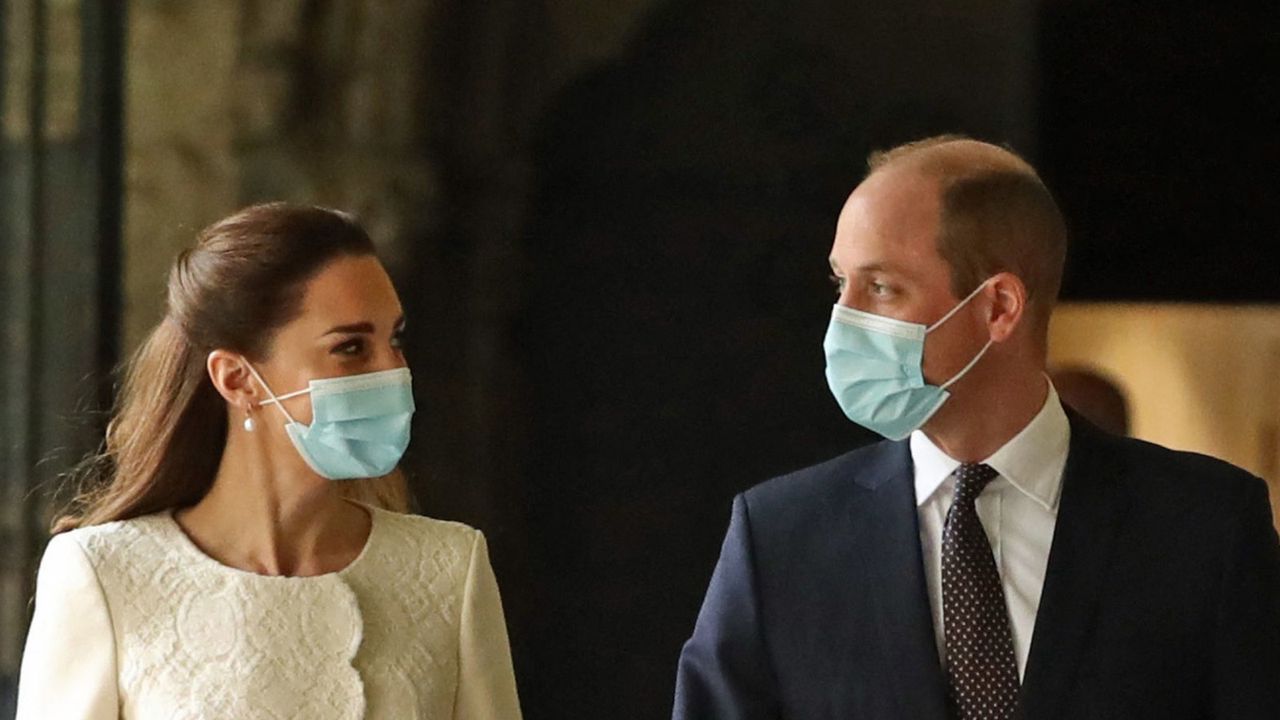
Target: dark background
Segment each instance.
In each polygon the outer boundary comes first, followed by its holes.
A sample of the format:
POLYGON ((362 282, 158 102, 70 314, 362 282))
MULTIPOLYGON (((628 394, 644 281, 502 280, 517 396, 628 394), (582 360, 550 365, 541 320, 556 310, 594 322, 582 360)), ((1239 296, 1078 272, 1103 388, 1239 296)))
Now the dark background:
MULTIPOLYGON (((832 296, 824 263, 838 210, 860 174, 867 151, 934 133, 954 131, 1003 142, 1017 125, 1010 117, 921 103, 869 105, 902 86, 909 96, 921 80, 880 62, 870 77, 758 2, 717 13, 710 3, 675 3, 659 14, 625 60, 566 91, 550 114, 538 148, 539 191, 528 236, 530 281, 527 312, 518 328, 531 395, 532 447, 525 488, 539 615, 521 650, 529 713, 569 717, 658 717, 668 712, 675 657, 689 632, 718 551, 733 494, 778 473, 823 460, 869 439, 843 419, 824 386, 820 345, 832 296)), ((1276 301, 1275 269, 1277 165, 1276 102, 1275 25, 1270 14, 1118 7, 1115 3, 1050 3, 1038 20, 1029 124, 1038 142, 1026 148, 1060 198, 1075 236, 1064 294, 1069 299, 1276 301)), ((862 40, 857 24, 838 28, 851 44, 862 40)))
MULTIPOLYGON (((837 214, 871 150, 945 131, 1009 144, 1035 162, 1065 209, 1073 234, 1064 294, 1067 299, 1276 302, 1277 176, 1277 22, 1272 8, 1056 0, 963 7, 924 2, 826 3, 809 0, 685 0, 653 4, 619 54, 561 83, 551 83, 543 67, 556 42, 537 3, 446 3, 429 32, 421 135, 412 141, 433 162, 440 182, 423 222, 403 222, 392 267, 411 317, 410 352, 421 401, 409 466, 423 512, 469 522, 487 531, 506 606, 523 704, 527 718, 657 718, 669 713, 679 646, 689 634, 715 560, 733 495, 776 474, 825 459, 871 439, 843 419, 825 386, 820 341, 833 300, 825 259, 837 214)), ((6 495, 23 513, 7 530, 24 540, 6 571, 29 584, 48 508, 31 492, 59 463, 32 471, 49 448, 91 445, 93 429, 60 430, 85 407, 84 376, 101 376, 118 359, 121 163, 119 80, 106 73, 88 95, 103 119, 73 147, 7 140, 4 201, 7 330, 26 350, 6 354, 6 495), (88 324, 104 332, 90 349, 67 328, 53 247, 97 259, 74 263, 98 291, 76 296, 88 324), (66 210, 87 232, 58 230, 49 201, 87 183, 102 205, 66 210), (51 159, 89 147, 97 163, 58 174, 51 159), (81 348, 76 363, 55 361, 67 347, 81 348)), ((324 102, 323 64, 295 60, 291 72, 300 88, 293 122, 306 123, 306 102, 324 102)), ((105 39, 89 50, 118 61, 124 25, 109 14, 85 26, 105 39)), ((322 24, 338 3, 316 2, 302 20, 322 24)), ((280 186, 265 181, 239 195, 247 203, 280 186)))

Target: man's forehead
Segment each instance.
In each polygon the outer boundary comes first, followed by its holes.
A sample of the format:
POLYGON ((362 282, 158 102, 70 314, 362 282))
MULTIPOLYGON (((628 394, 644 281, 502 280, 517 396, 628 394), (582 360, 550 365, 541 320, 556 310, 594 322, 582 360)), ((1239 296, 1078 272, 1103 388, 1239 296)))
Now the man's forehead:
POLYGON ((856 188, 845 205, 838 222, 830 259, 836 274, 848 276, 881 273, 907 278, 918 276, 925 268, 941 262, 936 243, 939 226, 940 206, 936 181, 920 174, 893 169, 882 174, 875 173, 856 188))
POLYGON ((846 201, 837 223, 838 232, 872 233, 891 239, 905 235, 927 234, 930 238, 935 237, 940 213, 940 201, 937 182, 924 174, 894 171, 882 177, 878 172, 858 186, 846 201))
POLYGON ((941 186, 938 176, 921 167, 904 163, 879 170, 866 177, 852 192, 845 204, 846 209, 858 205, 867 205, 873 207, 892 205, 925 203, 931 205, 939 203, 941 186))

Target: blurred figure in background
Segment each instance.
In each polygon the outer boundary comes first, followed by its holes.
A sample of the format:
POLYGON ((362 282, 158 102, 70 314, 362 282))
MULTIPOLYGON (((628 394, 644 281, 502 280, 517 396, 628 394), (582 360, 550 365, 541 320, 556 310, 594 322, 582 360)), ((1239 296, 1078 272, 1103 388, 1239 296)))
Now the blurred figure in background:
POLYGON ((828 385, 847 417, 889 439, 756 487, 735 498, 727 536, 693 633, 679 659, 674 718, 910 720, 1115 717, 1172 720, 1274 720, 1280 710, 1280 551, 1263 480, 1221 461, 1112 435, 1066 409, 1046 374, 1049 319, 1058 294, 1066 250, 1066 226, 1050 193, 1030 165, 1006 149, 962 138, 940 136, 872 156, 869 175, 851 194, 838 220, 830 261, 839 290, 824 344, 828 385))
POLYGON ((41 565, 35 607, 19 683, 18 716, 24 720, 203 717, 519 719, 520 715, 501 603, 482 534, 466 526, 404 514, 408 495, 397 467, 407 445, 414 406, 410 375, 400 343, 404 322, 400 301, 365 231, 343 212, 273 203, 251 207, 210 226, 170 269, 167 313, 131 362, 102 453, 84 464, 85 491, 58 523, 41 565))
POLYGON ((1118 435, 1128 435, 1130 430, 1128 402, 1123 392, 1116 383, 1097 372, 1082 368, 1068 367, 1049 370, 1050 379, 1064 405, 1076 411, 1083 417, 1105 431, 1118 435))

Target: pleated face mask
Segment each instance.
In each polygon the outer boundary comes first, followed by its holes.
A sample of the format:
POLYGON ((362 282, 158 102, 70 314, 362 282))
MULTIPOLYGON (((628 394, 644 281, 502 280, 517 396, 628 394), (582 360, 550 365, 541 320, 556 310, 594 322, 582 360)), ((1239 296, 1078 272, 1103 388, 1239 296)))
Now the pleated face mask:
POLYGON ((378 477, 390 473, 399 463, 410 441, 410 422, 415 409, 410 370, 403 368, 342 377, 309 381, 308 388, 276 397, 256 370, 250 366, 251 372, 271 398, 258 405, 275 404, 287 418, 286 432, 302 458, 318 474, 331 480, 339 480, 378 477), (313 417, 310 426, 296 422, 280 401, 310 393, 313 417))
POLYGON ((966 366, 948 381, 937 387, 925 382, 922 369, 924 342, 927 335, 952 317, 985 287, 985 281, 932 326, 912 323, 836 305, 824 341, 828 385, 838 404, 849 419, 892 440, 904 439, 927 422, 950 396, 946 389, 959 380, 975 366, 992 344, 991 339, 966 366))

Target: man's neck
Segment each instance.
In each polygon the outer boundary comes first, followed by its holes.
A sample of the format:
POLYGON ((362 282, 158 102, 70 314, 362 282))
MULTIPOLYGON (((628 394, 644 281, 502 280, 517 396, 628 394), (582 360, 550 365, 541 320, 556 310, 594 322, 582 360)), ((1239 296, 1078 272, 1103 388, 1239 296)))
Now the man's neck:
POLYGON ((951 398, 922 429, 931 441, 950 457, 965 463, 981 462, 992 455, 1013 438, 1033 420, 1043 407, 1048 395, 1048 381, 1042 372, 1027 372, 1005 379, 999 383, 982 389, 956 386, 951 398))

